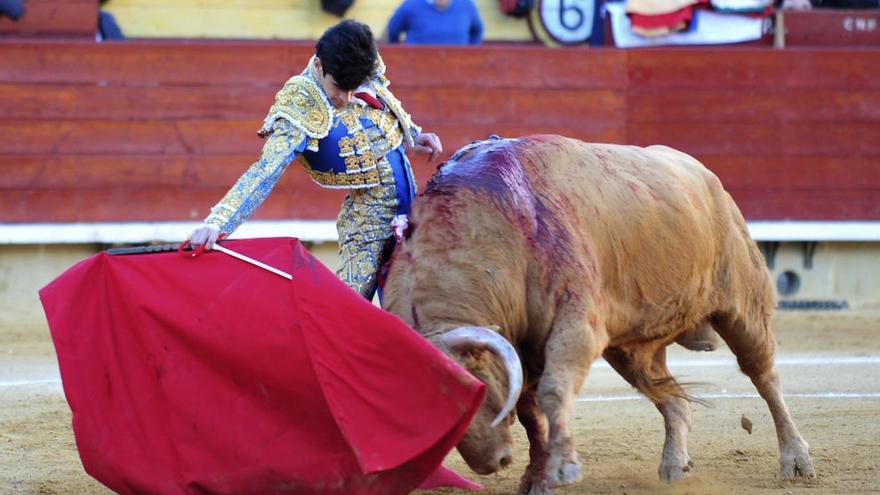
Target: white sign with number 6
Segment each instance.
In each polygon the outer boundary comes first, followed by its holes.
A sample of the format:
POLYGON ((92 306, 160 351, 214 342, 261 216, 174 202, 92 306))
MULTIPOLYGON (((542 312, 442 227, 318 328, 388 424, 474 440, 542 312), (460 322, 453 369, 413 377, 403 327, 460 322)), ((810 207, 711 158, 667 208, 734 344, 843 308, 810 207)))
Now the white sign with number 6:
POLYGON ((537 8, 540 21, 548 34, 556 41, 561 44, 577 44, 586 42, 590 38, 593 29, 595 5, 594 0, 539 0, 537 8))

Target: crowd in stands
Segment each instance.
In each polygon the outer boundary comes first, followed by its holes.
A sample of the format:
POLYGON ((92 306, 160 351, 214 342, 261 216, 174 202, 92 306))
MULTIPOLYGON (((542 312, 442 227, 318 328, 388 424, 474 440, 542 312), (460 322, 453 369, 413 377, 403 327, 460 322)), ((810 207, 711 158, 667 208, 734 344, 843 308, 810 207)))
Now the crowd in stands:
MULTIPOLYGON (((617 46, 641 46, 645 44, 662 44, 666 38, 674 44, 690 44, 688 33, 694 34, 695 43, 720 44, 748 40, 760 35, 761 29, 752 27, 744 16, 754 19, 768 16, 776 10, 802 11, 817 8, 855 9, 880 7, 880 0, 594 0, 607 8, 617 46), (622 28, 626 30, 622 42, 617 39, 622 28), (698 28, 705 33, 711 31, 706 37, 696 34, 698 28)), ((391 16, 382 38, 389 43, 444 45, 477 45, 483 42, 484 26, 475 0, 402 0, 391 16)), ((110 0, 99 0, 97 41, 125 39, 123 33, 113 16, 102 8, 110 0)), ((532 0, 499 0, 498 8, 506 14, 521 17, 538 3, 532 0)), ((27 13, 26 0, 0 0, 0 19, 4 16, 16 21, 27 13)), ((320 0, 321 8, 326 12, 342 17, 357 0, 320 0)), ((592 37, 601 43, 602 36, 592 37)))

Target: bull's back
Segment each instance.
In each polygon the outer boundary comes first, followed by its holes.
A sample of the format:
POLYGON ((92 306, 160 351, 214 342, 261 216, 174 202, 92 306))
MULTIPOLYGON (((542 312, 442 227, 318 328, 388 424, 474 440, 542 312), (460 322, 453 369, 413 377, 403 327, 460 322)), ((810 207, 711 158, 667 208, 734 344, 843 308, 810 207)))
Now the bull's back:
POLYGON ((716 223, 714 219, 718 213, 726 214, 730 201, 717 178, 700 163, 688 155, 663 146, 643 147, 585 143, 567 138, 541 136, 523 140, 520 146, 520 160, 534 194, 540 198, 551 198, 550 202, 566 211, 556 211, 562 215, 573 215, 580 219, 585 234, 589 236, 611 236, 628 240, 628 245, 643 245, 647 249, 656 244, 655 249, 665 250, 669 247, 693 241, 689 236, 702 237, 713 236, 716 223), (674 231, 676 236, 666 236, 674 231))
POLYGON ((603 268, 629 264, 628 271, 645 270, 648 279, 675 275, 674 265, 680 262, 684 266, 711 262, 717 250, 715 243, 729 234, 733 204, 716 177, 693 157, 664 146, 643 147, 585 143, 574 139, 547 135, 508 140, 492 140, 474 145, 442 167, 429 184, 425 195, 447 194, 451 196, 470 193, 481 199, 485 207, 495 207, 516 224, 515 230, 521 232, 540 248, 542 243, 563 242, 571 245, 553 246, 553 250, 580 250, 586 240, 588 255, 596 257, 603 268))
POLYGON ((663 146, 641 147, 585 143, 567 138, 538 136, 518 142, 520 162, 536 197, 548 206, 544 211, 568 219, 568 228, 575 233, 570 250, 591 260, 599 273, 597 280, 588 283, 599 283, 609 305, 618 307, 620 315, 642 314, 645 308, 661 307, 683 298, 710 298, 718 284, 717 273, 727 271, 718 267, 730 261, 730 246, 735 246, 739 264, 751 249, 742 217, 714 174, 689 155, 663 146))
MULTIPOLYGON (((476 313, 515 315, 518 321, 529 320, 529 327, 543 325, 531 311, 509 309, 526 298, 522 290, 545 292, 545 296, 529 296, 530 301, 543 299, 547 303, 534 306, 545 309, 564 292, 579 288, 588 293, 602 291, 602 298, 613 311, 607 324, 624 328, 633 324, 629 315, 644 315, 645 308, 669 306, 670 301, 699 293, 703 298, 718 281, 713 279, 732 237, 743 237, 745 223, 715 176, 692 157, 668 148, 590 144, 558 136, 535 136, 520 139, 487 141, 465 148, 440 168, 414 206, 416 232, 410 245, 413 263, 433 264, 455 268, 460 259, 461 269, 433 271, 426 300, 441 294, 451 299, 470 291, 468 300, 491 301, 491 308, 474 309, 476 313)), ((552 314, 541 309, 542 319, 552 320, 552 314)))

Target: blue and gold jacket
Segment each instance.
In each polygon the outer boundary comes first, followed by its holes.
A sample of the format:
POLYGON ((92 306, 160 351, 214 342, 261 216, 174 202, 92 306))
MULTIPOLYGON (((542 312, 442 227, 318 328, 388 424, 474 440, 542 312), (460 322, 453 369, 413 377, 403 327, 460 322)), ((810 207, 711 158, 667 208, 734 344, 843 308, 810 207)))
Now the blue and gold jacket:
POLYGON ((405 143, 412 147, 413 140, 421 131, 388 88, 390 83, 385 76, 385 66, 380 57, 373 77, 357 90, 372 93, 385 104, 385 109, 372 108, 355 99, 340 109, 333 108, 319 82, 312 59, 302 73, 289 79, 278 93, 259 133, 267 138, 260 159, 249 167, 218 204, 214 206, 204 223, 218 228, 221 232, 232 233, 265 199, 289 164, 295 159, 304 167, 314 181, 323 187, 349 189, 372 187, 379 185, 378 162, 388 153, 401 147, 405 143))

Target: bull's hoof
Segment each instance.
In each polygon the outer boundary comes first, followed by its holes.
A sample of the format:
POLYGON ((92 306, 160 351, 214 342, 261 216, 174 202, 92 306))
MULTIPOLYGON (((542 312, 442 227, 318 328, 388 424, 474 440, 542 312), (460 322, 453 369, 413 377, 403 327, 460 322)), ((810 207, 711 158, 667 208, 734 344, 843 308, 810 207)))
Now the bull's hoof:
POLYGON ((663 481, 671 482, 682 478, 689 475, 691 470, 695 465, 693 461, 688 459, 684 462, 678 461, 662 462, 658 470, 659 478, 663 481))
POLYGON ((544 483, 544 462, 536 463, 533 460, 526 469, 520 480, 517 495, 537 495, 547 493, 552 493, 551 488, 544 483))
POLYGON ((783 455, 780 460, 781 464, 781 478, 784 480, 790 480, 796 477, 815 478, 816 474, 811 458, 805 448, 804 451, 788 455, 783 455))
POLYGON ((517 495, 552 495, 554 490, 551 486, 547 484, 545 480, 533 480, 535 479, 527 480, 523 479, 518 490, 517 495))
POLYGON ((558 486, 571 484, 581 481, 583 477, 583 473, 581 464, 575 455, 575 458, 566 460, 559 459, 557 462, 549 462, 546 471, 546 481, 549 486, 558 486))

